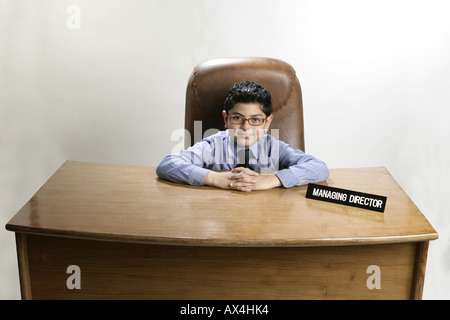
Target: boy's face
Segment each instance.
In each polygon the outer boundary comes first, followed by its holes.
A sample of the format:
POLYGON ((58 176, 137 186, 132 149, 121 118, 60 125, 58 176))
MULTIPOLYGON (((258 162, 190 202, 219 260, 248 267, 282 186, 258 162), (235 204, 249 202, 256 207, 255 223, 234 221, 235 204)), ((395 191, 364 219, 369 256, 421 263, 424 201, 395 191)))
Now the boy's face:
POLYGON ((259 103, 236 103, 227 115, 225 110, 222 111, 223 117, 225 122, 225 126, 236 143, 244 147, 249 147, 260 139, 260 137, 266 133, 272 120, 273 116, 266 117, 261 108, 263 106, 259 103))

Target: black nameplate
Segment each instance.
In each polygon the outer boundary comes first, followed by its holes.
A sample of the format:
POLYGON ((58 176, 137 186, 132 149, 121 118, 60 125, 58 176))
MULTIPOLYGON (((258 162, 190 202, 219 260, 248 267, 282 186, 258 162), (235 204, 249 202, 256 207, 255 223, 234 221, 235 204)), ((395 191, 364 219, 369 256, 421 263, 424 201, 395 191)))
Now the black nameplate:
POLYGON ((306 194, 306 198, 329 202, 349 206, 356 207, 379 212, 384 212, 387 199, 387 197, 343 189, 310 183, 308 186, 306 194))

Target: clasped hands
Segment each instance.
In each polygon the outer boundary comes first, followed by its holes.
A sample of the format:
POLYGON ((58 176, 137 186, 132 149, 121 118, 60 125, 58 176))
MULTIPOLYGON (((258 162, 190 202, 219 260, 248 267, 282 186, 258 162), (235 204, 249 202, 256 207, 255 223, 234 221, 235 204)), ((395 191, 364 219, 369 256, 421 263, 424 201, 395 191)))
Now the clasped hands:
POLYGON ((203 180, 203 184, 225 189, 232 189, 245 192, 249 192, 255 190, 265 190, 281 186, 281 182, 275 174, 260 174, 250 169, 242 167, 238 167, 230 171, 224 171, 220 172, 210 171, 203 180))

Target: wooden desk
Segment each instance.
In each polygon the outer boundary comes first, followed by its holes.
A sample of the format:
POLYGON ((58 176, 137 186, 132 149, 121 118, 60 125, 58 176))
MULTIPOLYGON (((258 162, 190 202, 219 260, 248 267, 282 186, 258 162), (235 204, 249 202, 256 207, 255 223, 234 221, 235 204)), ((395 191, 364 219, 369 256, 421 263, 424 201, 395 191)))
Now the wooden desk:
POLYGON ((5 228, 16 233, 21 289, 23 299, 402 299, 421 299, 427 258, 428 241, 438 238, 437 233, 385 168, 333 169, 325 184, 341 188, 387 196, 386 211, 379 213, 305 198, 307 186, 301 187, 244 193, 207 187, 194 187, 158 180, 153 167, 109 165, 68 161, 60 168, 7 224, 5 228), (69 289, 65 283, 71 274, 66 271, 69 265, 79 266, 81 289, 69 289), (367 281, 372 275, 368 269, 372 265, 378 266, 381 289, 369 289, 367 281))

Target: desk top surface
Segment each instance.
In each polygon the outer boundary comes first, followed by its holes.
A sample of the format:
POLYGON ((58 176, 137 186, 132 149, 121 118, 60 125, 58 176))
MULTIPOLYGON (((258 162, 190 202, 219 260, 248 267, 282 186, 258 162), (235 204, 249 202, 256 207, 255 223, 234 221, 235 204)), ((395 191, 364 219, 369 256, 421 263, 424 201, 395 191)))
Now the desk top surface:
POLYGON ((382 213, 305 198, 307 186, 286 189, 282 188, 246 193, 209 187, 195 187, 164 181, 157 178, 154 167, 130 166, 67 161, 56 172, 8 223, 6 227, 9 231, 102 240, 140 242, 160 244, 229 246, 301 246, 369 244, 436 240, 438 234, 385 168, 331 169, 329 178, 323 184, 339 188, 387 196, 386 211, 382 213))

